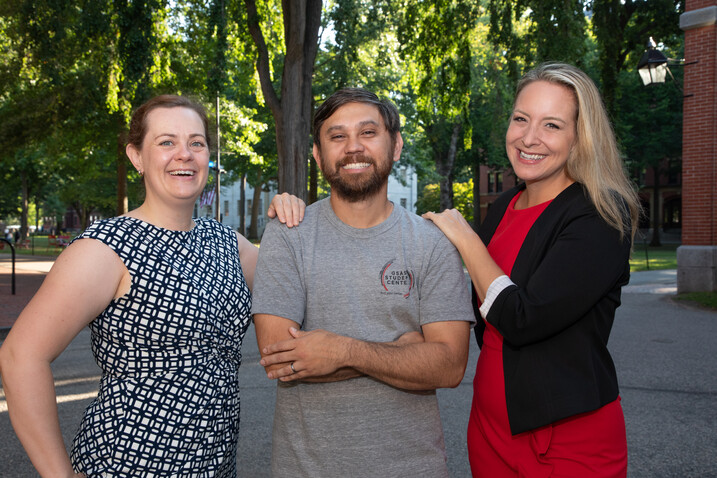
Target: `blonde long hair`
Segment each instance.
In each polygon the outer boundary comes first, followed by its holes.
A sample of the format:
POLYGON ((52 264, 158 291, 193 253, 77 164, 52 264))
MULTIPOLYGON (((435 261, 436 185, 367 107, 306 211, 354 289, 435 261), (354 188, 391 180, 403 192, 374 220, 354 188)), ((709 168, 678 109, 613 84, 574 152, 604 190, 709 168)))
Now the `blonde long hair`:
POLYGON ((626 174, 613 129, 597 87, 587 74, 574 66, 562 63, 544 63, 526 73, 519 81, 516 92, 516 98, 527 85, 535 81, 544 81, 565 86, 575 93, 577 105, 576 143, 566 165, 566 171, 569 177, 584 185, 592 202, 600 215, 609 225, 620 231, 622 237, 628 233, 633 240, 638 226, 640 209, 638 196, 626 174))

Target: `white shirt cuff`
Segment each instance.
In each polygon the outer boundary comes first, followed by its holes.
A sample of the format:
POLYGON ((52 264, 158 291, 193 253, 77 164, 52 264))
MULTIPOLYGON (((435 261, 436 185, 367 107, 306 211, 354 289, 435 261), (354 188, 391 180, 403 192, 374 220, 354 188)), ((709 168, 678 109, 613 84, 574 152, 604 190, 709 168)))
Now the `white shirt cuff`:
POLYGON ((485 320, 494 301, 501 292, 506 288, 514 284, 507 275, 501 275, 494 280, 489 287, 486 293, 486 296, 479 309, 481 315, 485 320))

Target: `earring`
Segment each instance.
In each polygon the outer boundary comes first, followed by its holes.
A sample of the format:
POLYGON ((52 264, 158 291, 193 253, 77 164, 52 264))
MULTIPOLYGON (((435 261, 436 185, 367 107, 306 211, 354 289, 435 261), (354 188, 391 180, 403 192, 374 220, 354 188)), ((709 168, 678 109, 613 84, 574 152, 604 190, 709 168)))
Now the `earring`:
POLYGON ((144 172, 142 170, 138 170, 139 175, 142 176, 144 175, 144 172))

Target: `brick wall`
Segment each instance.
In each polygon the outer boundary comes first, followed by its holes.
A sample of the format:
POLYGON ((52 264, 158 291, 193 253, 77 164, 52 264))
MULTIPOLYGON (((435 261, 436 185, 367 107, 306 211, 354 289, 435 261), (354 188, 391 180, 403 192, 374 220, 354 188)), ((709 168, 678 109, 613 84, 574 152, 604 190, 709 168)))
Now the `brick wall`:
MULTIPOLYGON (((683 197, 682 206, 682 245, 717 245, 717 25, 711 25, 685 30, 685 59, 687 63, 698 61, 698 63, 686 65, 684 73, 684 95, 690 95, 684 99, 683 114, 683 141, 682 174, 683 197)), ((686 4, 686 12, 708 7, 717 6, 717 0, 688 0, 686 4)))
POLYGON ((687 0, 685 10, 690 11, 715 5, 715 0, 687 0))

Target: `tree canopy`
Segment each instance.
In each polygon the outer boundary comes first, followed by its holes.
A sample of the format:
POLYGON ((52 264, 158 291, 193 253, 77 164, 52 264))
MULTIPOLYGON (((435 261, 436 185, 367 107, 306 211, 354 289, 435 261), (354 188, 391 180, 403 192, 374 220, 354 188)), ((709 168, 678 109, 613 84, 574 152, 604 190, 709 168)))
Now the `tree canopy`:
MULTIPOLYGON (((144 0, 55 2, 48 0, 21 0, 0 3, 0 127, 2 179, 0 217, 20 219, 25 235, 32 203, 46 216, 60 216, 69 207, 86 219, 92 211, 108 216, 137 206, 142 197, 138 174, 128 169, 123 148, 130 111, 155 93, 185 93, 204 103, 213 115, 219 98, 222 164, 227 173, 223 181, 246 180, 260 191, 272 185, 305 198, 310 187, 312 200, 325 185, 307 173, 310 163, 310 123, 314 106, 339 87, 362 86, 396 103, 402 116, 402 133, 406 144, 401 162, 417 171, 425 190, 439 197, 438 208, 454 206, 455 184, 461 183, 461 208, 466 208, 465 185, 471 184, 473 197, 479 196, 479 168, 505 168, 504 137, 516 80, 527 69, 543 61, 565 61, 583 68, 598 83, 613 119, 627 165, 638 180, 644 170, 680 162, 681 94, 671 87, 642 88, 634 68, 650 35, 677 58, 683 45, 677 21, 685 6, 677 0, 431 0, 282 0, 144 0), (659 146, 647 140, 658 126, 665 143, 659 146), (661 117, 659 125, 647 119, 661 117)), ((471 214, 480 221, 476 199, 471 214)))

